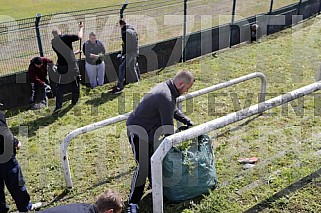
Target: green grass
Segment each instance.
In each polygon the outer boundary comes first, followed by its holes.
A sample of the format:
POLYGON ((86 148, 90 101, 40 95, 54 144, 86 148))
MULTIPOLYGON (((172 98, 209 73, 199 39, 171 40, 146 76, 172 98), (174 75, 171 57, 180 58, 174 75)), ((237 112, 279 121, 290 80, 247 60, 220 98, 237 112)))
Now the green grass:
MULTIPOLYGON (((13 0, 8 3, 4 0, 0 0, 1 7, 0 10, 0 14, 3 15, 10 16, 15 19, 22 19, 31 17, 35 17, 39 13, 43 15, 52 14, 62 12, 68 12, 86 9, 102 7, 123 4, 125 1, 109 0, 97 0, 93 1, 85 0, 54 0, 56 1, 50 0, 13 0)), ((132 0, 129 2, 136 2, 139 0, 132 0)))
MULTIPOLYGON (((59 147, 64 137, 71 131, 77 128, 130 111, 140 98, 159 82, 166 80, 182 69, 190 69, 198 78, 191 90, 191 92, 215 84, 257 71, 263 72, 268 78, 267 99, 309 84, 313 83, 319 67, 321 43, 319 35, 320 27, 320 16, 292 28, 262 39, 257 43, 240 45, 217 53, 215 57, 209 55, 187 62, 168 67, 163 70, 144 74, 140 83, 128 85, 119 97, 106 93, 111 84, 89 91, 82 87, 80 103, 71 109, 66 101, 61 116, 51 116, 54 106, 54 100, 50 100, 50 108, 37 111, 24 110, 6 111, 9 125, 24 145, 17 157, 21 165, 33 201, 42 201, 49 207, 76 202, 93 202, 98 194, 108 188, 115 188, 126 201, 133 169, 135 165, 129 144, 127 140, 124 122, 81 135, 71 141, 69 153, 74 188, 68 193, 63 195, 65 186, 59 158, 59 147)), ((215 149, 217 171, 220 184, 218 188, 202 199, 176 204, 165 203, 165 212, 173 213, 182 212, 188 213, 241 212, 267 199, 291 184, 319 169, 320 156, 315 153, 321 149, 319 141, 320 112, 318 101, 312 95, 299 99, 303 105, 301 111, 295 108, 299 101, 293 101, 286 107, 273 108, 259 117, 253 117, 226 127, 210 133, 215 149), (238 157, 258 156, 260 160, 256 167, 245 171, 237 162, 238 157)), ((260 87, 260 80, 252 80, 219 91, 209 96, 205 95, 194 99, 192 107, 187 107, 187 113, 197 125, 256 103, 260 87)), ((320 179, 316 179, 303 187, 271 202, 263 212, 321 212, 319 192, 320 179)), ((141 212, 151 212, 151 197, 148 193, 141 205, 141 212)), ((12 200, 8 199, 13 208, 12 200)))
MULTIPOLYGON (((198 78, 191 91, 193 91, 256 71, 264 72, 268 79, 268 99, 314 82, 319 67, 321 43, 320 35, 320 16, 304 23, 263 39, 257 44, 244 44, 217 53, 217 58, 210 55, 164 69, 143 75, 141 83, 129 85, 121 96, 114 96, 106 93, 111 84, 89 91, 82 87, 80 104, 71 109, 66 101, 63 113, 59 117, 50 115, 54 107, 54 100, 50 100, 50 108, 37 111, 22 109, 6 112, 9 125, 24 145, 17 157, 21 165, 33 201, 43 201, 47 207, 76 202, 93 202, 96 196, 107 188, 115 188, 126 201, 133 169, 135 165, 126 135, 124 122, 84 134, 71 141, 69 153, 74 187, 68 194, 64 195, 64 181, 59 158, 60 143, 69 132, 77 128, 130 111, 141 97, 159 82, 171 77, 178 71, 185 68, 193 71, 198 78)), ((180 212, 190 213, 195 212, 207 213, 218 212, 241 212, 267 199, 277 192, 320 168, 319 164, 320 156, 315 154, 321 147, 318 136, 320 121, 318 101, 312 95, 299 99, 304 102, 303 113, 295 108, 296 100, 284 108, 280 107, 270 110, 259 117, 254 117, 244 125, 240 122, 210 133, 215 149, 217 169, 220 186, 204 199, 178 204, 165 204, 165 212, 175 213, 180 212), (236 162, 239 157, 256 156, 260 158, 258 165, 250 170, 245 170, 236 162)), ((251 81, 218 91, 219 94, 194 98, 192 108, 188 108, 188 114, 197 125, 256 103, 260 85, 258 80, 251 81)), ((263 212, 320 212, 320 179, 316 179, 299 189, 271 202, 263 212)), ((148 193, 141 206, 142 212, 151 212, 151 199, 148 193)), ((78 4, 84 9, 86 4, 81 4, 75 1, 68 1, 71 10, 78 10, 73 5, 78 4)), ((31 9, 21 9, 22 13, 28 11, 32 16, 38 12, 35 6, 31 9)), ((48 1, 50 5, 49 10, 54 8, 57 13, 59 8, 53 6, 57 1, 48 1)), ((1 13, 14 15, 20 5, 11 3, 15 6, 15 11, 1 13)), ((63 5, 58 5, 62 12, 68 9, 63 5)), ((32 1, 39 6, 46 1, 32 1)), ((8 200, 14 210, 13 202, 8 194, 8 200)), ((99 7, 96 2, 91 7, 99 7)))
MULTIPOLYGON (((0 0, 1 7, 0 10, 0 15, 10 16, 15 19, 22 19, 31 17, 35 17, 39 13, 44 15, 62 12, 68 12, 86 9, 117 5, 122 3, 125 1, 109 0, 98 0, 94 1, 84 0, 24 0, 13 0, 8 3, 4 0, 0 0)), ((237 11, 236 11, 239 16, 247 17, 249 15, 254 15, 258 13, 252 13, 256 10, 259 13, 264 13, 268 12, 270 4, 268 0, 265 4, 256 0, 248 0, 237 3, 237 11), (253 7, 254 10, 249 10, 249 7, 253 7), (247 8, 247 10, 243 9, 247 8)), ((279 0, 274 2, 274 9, 282 7, 293 3, 297 3, 297 0, 279 0)), ((224 4, 224 0, 213 1, 215 2, 222 3, 226 6, 227 0, 224 4)), ((232 4, 229 0, 228 3, 230 8, 226 11, 231 11, 232 4)), ((130 3, 142 1, 140 0, 131 0, 130 3)), ((223 10, 221 14, 230 14, 223 10)), ((189 3, 193 4, 194 2, 189 3)), ((226 8, 222 9, 225 10, 226 8)))
MULTIPOLYGON (((95 1, 95 3, 88 1, 50 1, 46 0, 20 1, 18 2, 14 0, 12 3, 1 2, 0 15, 0 22, 11 21, 16 20, 18 23, 11 28, 3 27, 4 32, 0 33, 0 44, 2 55, 0 55, 0 76, 12 74, 18 72, 23 72, 27 67, 29 61, 39 53, 35 36, 35 32, 33 28, 34 21, 32 21, 37 13, 44 15, 60 13, 83 10, 93 8, 100 8, 108 5, 117 6, 105 11, 105 15, 91 11, 95 21, 89 19, 84 17, 84 11, 72 15, 79 21, 83 21, 85 25, 84 38, 92 31, 96 31, 98 37, 105 45, 107 52, 119 51, 121 45, 119 35, 119 29, 115 24, 118 19, 118 13, 120 6, 123 2, 109 1, 95 1), (11 58, 17 58, 16 63, 10 63, 11 58), (28 18, 32 18, 24 21, 17 19, 28 18), (18 30, 8 30, 13 28, 18 30)), ((181 19, 183 14, 183 1, 154 1, 150 3, 146 0, 134 0, 129 2, 128 10, 125 11, 125 19, 131 24, 135 26, 139 36, 139 45, 144 46, 183 35, 183 20, 181 19), (165 15, 177 15, 177 17, 169 17, 165 15), (172 24, 172 19, 178 20, 172 24), (156 4, 154 8, 149 7, 156 4)), ((232 10, 232 1, 228 0, 196 0, 188 2, 187 34, 210 28, 214 26, 230 23, 232 10)), ((241 19, 258 14, 269 12, 269 2, 259 3, 255 0, 246 0, 237 3, 235 21, 241 19)), ((56 20, 57 16, 48 16, 41 18, 40 27, 44 56, 54 59, 52 49, 50 44, 52 37, 51 32, 53 26, 47 23, 53 21, 52 18, 56 20)), ((60 30, 64 33, 76 33, 72 27, 77 25, 69 15, 68 23, 59 25, 60 30)), ((279 0, 274 2, 273 10, 296 2, 299 0, 279 0)), ((74 48, 79 48, 75 43, 74 48)), ((61 18, 61 22, 65 22, 61 18)))

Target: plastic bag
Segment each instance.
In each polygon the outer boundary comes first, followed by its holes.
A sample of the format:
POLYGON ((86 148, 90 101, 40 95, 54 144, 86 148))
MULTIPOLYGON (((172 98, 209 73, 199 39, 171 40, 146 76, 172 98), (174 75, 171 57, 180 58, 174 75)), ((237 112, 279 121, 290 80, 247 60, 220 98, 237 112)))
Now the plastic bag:
POLYGON ((182 150, 176 147, 172 147, 163 160, 163 189, 164 195, 170 202, 179 202, 197 197, 203 194, 207 194, 210 189, 214 189, 218 184, 215 163, 215 157, 212 150, 212 145, 209 136, 205 135, 201 135, 195 140, 182 150))

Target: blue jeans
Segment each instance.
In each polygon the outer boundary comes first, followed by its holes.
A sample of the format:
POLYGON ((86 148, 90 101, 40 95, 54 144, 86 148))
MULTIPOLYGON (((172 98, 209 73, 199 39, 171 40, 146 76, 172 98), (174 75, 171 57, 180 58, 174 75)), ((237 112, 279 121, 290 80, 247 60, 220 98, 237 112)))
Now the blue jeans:
POLYGON ((6 203, 5 199, 4 186, 6 186, 12 197, 15 202, 17 209, 21 212, 26 212, 31 209, 32 205, 30 201, 30 197, 28 193, 26 188, 24 179, 19 165, 17 160, 13 157, 8 162, 4 163, 0 163, 0 212, 6 212, 10 209, 6 203))

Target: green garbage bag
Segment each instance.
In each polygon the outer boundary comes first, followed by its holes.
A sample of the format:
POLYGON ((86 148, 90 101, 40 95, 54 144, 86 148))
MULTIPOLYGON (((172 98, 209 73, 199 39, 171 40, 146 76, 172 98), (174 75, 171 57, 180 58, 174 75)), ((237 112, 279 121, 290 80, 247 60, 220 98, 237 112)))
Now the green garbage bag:
POLYGON ((193 140, 186 146, 186 144, 179 147, 172 147, 163 160, 163 192, 165 197, 172 202, 179 202, 197 197, 203 194, 207 194, 210 189, 214 189, 218 184, 215 166, 215 157, 212 150, 211 140, 208 135, 202 135, 193 140))

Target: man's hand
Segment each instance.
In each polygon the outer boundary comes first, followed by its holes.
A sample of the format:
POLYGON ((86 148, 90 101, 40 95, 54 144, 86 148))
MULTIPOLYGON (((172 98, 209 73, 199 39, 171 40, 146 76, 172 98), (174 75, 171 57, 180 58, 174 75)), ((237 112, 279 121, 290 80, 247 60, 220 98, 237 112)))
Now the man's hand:
POLYGON ((79 28, 83 28, 84 26, 83 22, 79 22, 79 28))
POLYGON ((78 54, 82 53, 82 51, 80 49, 74 52, 75 55, 78 54))
POLYGON ((190 127, 190 126, 194 126, 194 122, 190 120, 190 121, 185 124, 190 127))

